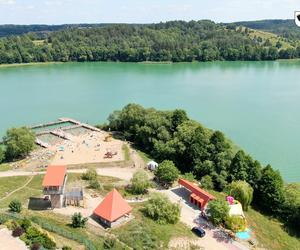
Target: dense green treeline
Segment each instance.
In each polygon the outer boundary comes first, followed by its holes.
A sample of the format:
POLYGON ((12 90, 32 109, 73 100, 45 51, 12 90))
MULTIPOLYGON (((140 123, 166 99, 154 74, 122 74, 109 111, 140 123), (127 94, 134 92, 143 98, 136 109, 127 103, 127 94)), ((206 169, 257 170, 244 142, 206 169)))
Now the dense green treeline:
POLYGON ((136 146, 146 151, 158 161, 169 160, 173 161, 182 173, 193 173, 197 179, 205 182, 208 178, 212 180, 212 185, 217 191, 225 190, 232 181, 245 181, 250 184, 254 191, 253 202, 261 209, 269 214, 283 218, 287 224, 299 227, 300 219, 300 185, 296 184, 291 184, 285 185, 283 180, 279 172, 274 170, 270 165, 264 167, 257 161, 253 159, 242 150, 236 152, 231 144, 220 131, 212 131, 204 127, 199 123, 188 118, 184 110, 166 111, 159 111, 152 108, 146 109, 139 105, 133 104, 129 104, 120 111, 115 111, 108 117, 109 123, 108 127, 113 130, 122 131, 126 139, 134 142, 136 146))
POLYGON ((250 37, 246 31, 232 29, 224 25, 215 23, 207 20, 202 21, 193 21, 189 22, 179 21, 147 25, 128 25, 122 24, 108 25, 103 27, 89 28, 71 28, 47 34, 45 40, 37 40, 41 38, 37 34, 31 33, 21 36, 13 36, 0 39, 0 63, 22 63, 56 61, 119 61, 130 62, 153 61, 169 61, 178 62, 226 60, 274 60, 280 58, 287 58, 287 59, 300 57, 300 47, 293 47, 285 49, 276 47, 269 43, 259 41, 250 37))
POLYGON ((57 31, 70 28, 83 28, 98 27, 108 25, 110 24, 72 24, 52 25, 35 24, 29 25, 20 25, 6 24, 4 25, 0 25, 0 37, 4 37, 16 35, 22 35, 28 33, 33 32, 37 33, 40 38, 44 37, 50 32, 57 31))

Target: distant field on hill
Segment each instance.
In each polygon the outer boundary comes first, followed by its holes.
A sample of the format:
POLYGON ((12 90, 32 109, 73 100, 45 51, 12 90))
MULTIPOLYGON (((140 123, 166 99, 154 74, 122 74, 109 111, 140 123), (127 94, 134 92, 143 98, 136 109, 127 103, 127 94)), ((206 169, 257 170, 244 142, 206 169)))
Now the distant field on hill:
POLYGON ((299 40, 300 38, 300 28, 296 26, 296 25, 293 19, 289 19, 285 20, 276 19, 274 20, 266 20, 254 21, 236 22, 235 24, 244 26, 250 28, 254 29, 261 30, 273 33, 289 39, 295 40, 299 40))

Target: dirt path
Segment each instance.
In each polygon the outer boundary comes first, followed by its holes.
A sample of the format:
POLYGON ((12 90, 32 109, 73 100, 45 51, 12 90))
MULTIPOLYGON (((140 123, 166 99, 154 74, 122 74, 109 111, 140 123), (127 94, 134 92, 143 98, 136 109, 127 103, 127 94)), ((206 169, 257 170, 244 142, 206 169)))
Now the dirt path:
POLYGON ((135 169, 136 168, 140 168, 144 169, 146 166, 145 162, 144 161, 137 152, 136 150, 132 149, 133 148, 129 146, 131 145, 128 145, 130 149, 130 156, 134 164, 135 169))
MULTIPOLYGON (((138 169, 134 168, 111 167, 108 167, 104 168, 97 168, 96 170, 98 174, 98 175, 116 177, 123 180, 129 181, 132 177, 133 173, 138 169)), ((32 176, 41 174, 45 174, 45 172, 37 172, 17 171, 7 171, 5 172, 0 172, 0 178, 3 177, 25 176, 32 176)), ((85 169, 68 169, 67 172, 70 173, 79 173, 79 174, 83 173, 87 171, 86 167, 85 169)))
POLYGON ((0 201, 0 202, 9 197, 13 194, 19 191, 27 186, 32 180, 34 176, 31 176, 29 180, 22 186, 7 194, 6 196, 1 198, 0 201))

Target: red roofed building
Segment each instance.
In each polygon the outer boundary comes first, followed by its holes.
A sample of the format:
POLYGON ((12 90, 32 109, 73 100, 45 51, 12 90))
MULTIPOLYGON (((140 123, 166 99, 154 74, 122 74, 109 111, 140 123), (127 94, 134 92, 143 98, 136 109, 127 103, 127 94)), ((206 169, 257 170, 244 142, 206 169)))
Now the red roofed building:
POLYGON ((198 185, 184 179, 179 179, 178 183, 182 186, 189 190, 191 192, 190 197, 190 202, 196 205, 202 210, 204 209, 208 202, 215 199, 215 197, 197 186, 198 185))
POLYGON ((100 220, 104 224, 109 227, 113 227, 114 225, 118 224, 126 219, 132 210, 132 206, 131 208, 128 203, 124 200, 120 193, 115 189, 114 189, 106 195, 102 202, 98 205, 94 211, 94 215, 96 215, 100 220))
POLYGON ((67 170, 65 166, 48 166, 47 171, 44 177, 42 185, 43 187, 43 193, 46 195, 50 195, 51 203, 52 208, 59 208, 63 207, 65 186, 67 177, 67 170))

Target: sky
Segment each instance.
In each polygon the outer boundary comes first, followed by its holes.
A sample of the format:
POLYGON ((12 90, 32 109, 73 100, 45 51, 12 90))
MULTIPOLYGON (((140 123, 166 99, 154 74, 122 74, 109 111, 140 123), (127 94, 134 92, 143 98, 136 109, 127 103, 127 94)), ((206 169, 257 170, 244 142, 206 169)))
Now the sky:
POLYGON ((76 23, 149 23, 172 20, 192 20, 209 19, 218 22, 225 22, 267 19, 294 19, 294 11, 300 10, 300 0, 0 0, 0 24, 53 24, 76 23))

